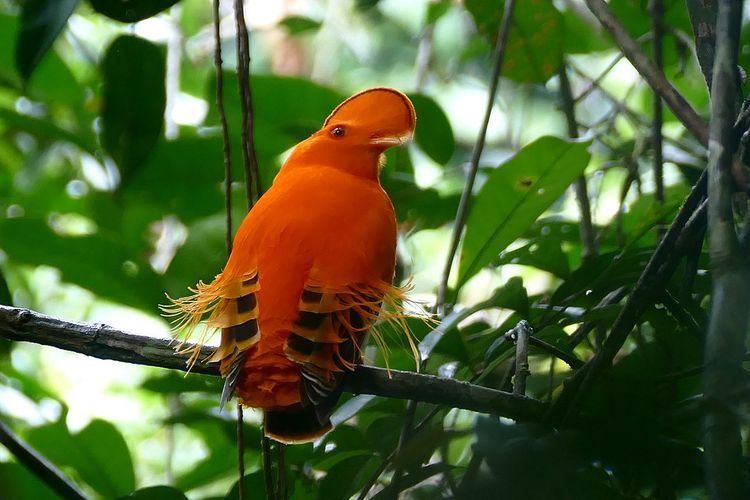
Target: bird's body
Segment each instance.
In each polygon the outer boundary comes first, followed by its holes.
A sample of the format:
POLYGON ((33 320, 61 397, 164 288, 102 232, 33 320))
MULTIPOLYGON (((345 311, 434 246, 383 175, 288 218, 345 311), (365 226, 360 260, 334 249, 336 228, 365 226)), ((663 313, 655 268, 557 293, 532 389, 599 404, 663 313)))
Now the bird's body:
POLYGON ((183 323, 191 327, 209 312, 208 325, 222 330, 222 342, 211 360, 220 362, 221 373, 226 379, 222 403, 234 390, 243 404, 266 410, 265 434, 284 442, 305 442, 320 436, 330 429, 329 414, 338 397, 338 387, 342 374, 361 361, 361 343, 379 314, 382 302, 393 304, 401 298, 401 290, 391 285, 394 273, 397 231, 393 206, 379 182, 380 156, 385 149, 399 143, 413 132, 415 118, 411 104, 403 94, 390 89, 373 89, 349 98, 330 115, 322 129, 295 148, 270 188, 248 214, 237 232, 229 262, 211 284, 199 284, 194 296, 176 300, 170 312, 181 315, 183 323))

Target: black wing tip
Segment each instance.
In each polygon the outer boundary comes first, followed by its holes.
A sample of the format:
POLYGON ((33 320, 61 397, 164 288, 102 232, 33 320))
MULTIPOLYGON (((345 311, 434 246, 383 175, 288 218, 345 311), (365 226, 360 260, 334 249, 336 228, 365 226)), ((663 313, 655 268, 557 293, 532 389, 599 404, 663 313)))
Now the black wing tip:
POLYGON ((264 414, 264 434, 268 437, 284 444, 301 444, 314 441, 322 437, 334 428, 328 415, 319 415, 315 406, 295 405, 283 410, 267 410, 264 414))

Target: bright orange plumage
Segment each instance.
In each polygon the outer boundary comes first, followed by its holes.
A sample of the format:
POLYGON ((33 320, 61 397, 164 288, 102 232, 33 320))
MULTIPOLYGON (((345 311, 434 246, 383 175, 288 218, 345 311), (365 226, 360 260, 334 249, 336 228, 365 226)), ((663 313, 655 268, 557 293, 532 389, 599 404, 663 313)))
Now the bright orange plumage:
POLYGON ((354 95, 336 108, 318 132, 296 146, 270 188, 247 215, 236 235, 231 255, 223 272, 207 285, 200 282, 193 296, 173 301, 167 312, 181 317, 178 326, 187 326, 189 331, 208 313, 207 326, 223 329, 221 343, 211 361, 219 361, 221 372, 226 379, 222 405, 234 390, 244 405, 265 409, 265 432, 269 436, 286 443, 311 441, 331 429, 329 416, 338 398, 338 386, 343 373, 361 361, 361 345, 368 330, 379 316, 382 303, 395 305, 401 297, 401 290, 392 286, 395 264, 397 229, 393 207, 378 179, 383 151, 402 143, 413 134, 416 116, 408 97, 393 89, 375 88, 354 95))

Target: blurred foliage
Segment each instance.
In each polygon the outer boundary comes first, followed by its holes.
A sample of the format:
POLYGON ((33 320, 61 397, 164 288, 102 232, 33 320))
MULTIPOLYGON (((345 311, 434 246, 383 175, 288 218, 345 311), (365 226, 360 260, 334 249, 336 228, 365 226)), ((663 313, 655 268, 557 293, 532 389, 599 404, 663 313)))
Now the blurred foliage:
MULTIPOLYGON (((222 143, 216 106, 211 3, 207 0, 118 1, 0 0, 0 302, 75 319, 108 322, 146 334, 167 332, 156 305, 220 271, 225 259, 222 143)), ((414 321, 426 372, 509 390, 514 344, 503 335, 522 319, 530 322, 540 343, 531 345, 528 395, 545 400, 556 397, 572 368, 550 353, 550 345, 573 364, 587 361, 601 344, 657 243, 657 228, 671 220, 705 162, 705 152, 669 112, 665 112, 665 203, 655 203, 650 136, 651 92, 625 60, 601 74, 620 53, 579 2, 517 1, 499 92, 451 286, 452 308, 434 331, 414 321), (599 254, 584 260, 573 181, 585 174, 599 254), (567 140, 560 104, 558 72, 568 63, 582 141, 567 140)), ((334 417, 338 427, 318 443, 285 448, 289 498, 346 499, 373 482, 372 498, 391 498, 394 466, 404 472, 398 484, 405 498, 704 498, 700 417, 702 338, 709 299, 706 254, 696 247, 692 264, 682 266, 640 320, 612 369, 595 385, 577 422, 561 430, 443 407, 402 448, 398 448, 406 402, 345 394, 334 417)), ((388 153, 381 181, 394 203, 401 230, 399 276, 412 277, 416 293, 432 301, 486 100, 491 54, 505 3, 489 0, 246 2, 251 34, 255 135, 263 185, 268 187, 289 149, 314 131, 344 97, 367 86, 392 85, 408 92, 417 110, 418 124, 414 143, 388 153)), ((235 421, 217 408, 220 380, 87 360, 51 349, 0 341, 0 419, 96 498, 238 498, 235 421)), ((707 90, 692 51, 692 31, 685 2, 666 2, 665 73, 702 115, 707 113, 707 90)), ((232 134, 234 227, 245 213, 232 3, 224 0, 221 11, 225 111, 232 134)), ((49 498, 53 494, 36 477, 0 449, 0 498, 49 498)), ((629 32, 651 50, 647 1, 612 0, 608 3, 629 32)), ((262 492, 258 416, 249 412, 245 429, 246 489, 262 492)), ((415 366, 402 339, 390 336, 391 367, 409 369, 415 366)), ((414 422, 425 420, 431 408, 418 404, 414 422)), ((382 364, 382 355, 372 349, 369 360, 382 364)))

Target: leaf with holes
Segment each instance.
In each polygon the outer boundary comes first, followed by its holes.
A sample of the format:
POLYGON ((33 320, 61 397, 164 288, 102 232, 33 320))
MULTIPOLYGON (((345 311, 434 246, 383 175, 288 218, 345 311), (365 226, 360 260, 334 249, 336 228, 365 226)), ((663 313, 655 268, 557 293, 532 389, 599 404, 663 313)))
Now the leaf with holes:
MULTIPOLYGON (((562 15, 549 0, 523 0, 515 4, 509 32, 502 71, 502 76, 515 81, 527 83, 543 83, 556 73, 562 61, 564 33, 562 15)), ((495 43, 504 10, 504 2, 488 2, 484 0, 465 0, 464 4, 473 17, 479 31, 495 43)))
POLYGON ((461 252, 457 287, 462 285, 527 230, 540 215, 562 195, 565 190, 584 170, 590 159, 587 149, 591 141, 571 142, 548 136, 539 139, 528 145, 491 173, 474 201, 466 226, 466 232, 461 252))

